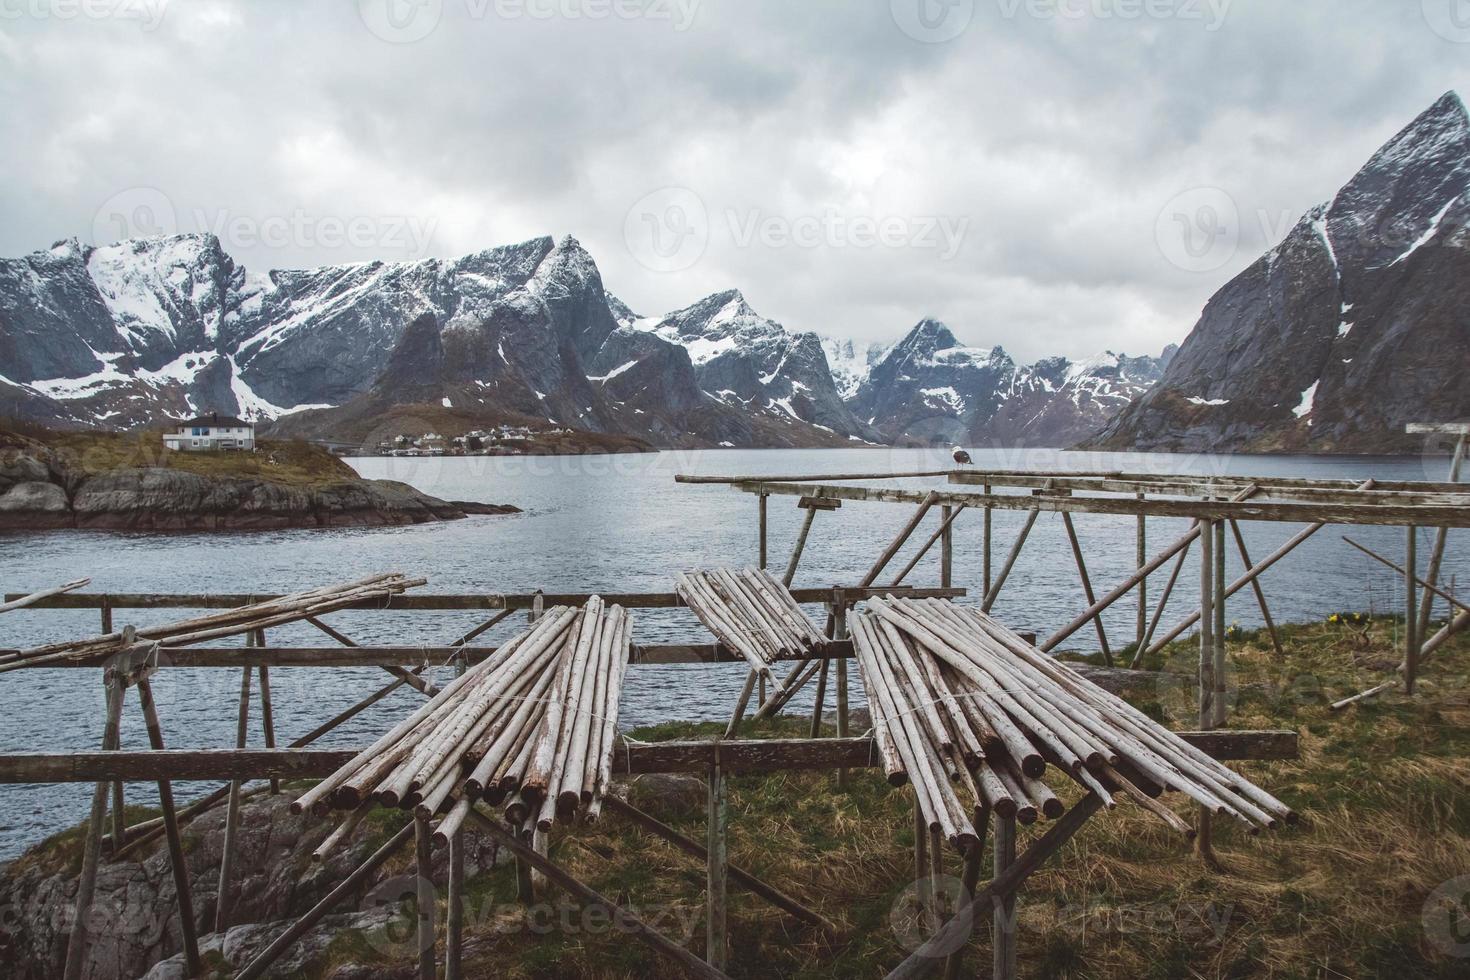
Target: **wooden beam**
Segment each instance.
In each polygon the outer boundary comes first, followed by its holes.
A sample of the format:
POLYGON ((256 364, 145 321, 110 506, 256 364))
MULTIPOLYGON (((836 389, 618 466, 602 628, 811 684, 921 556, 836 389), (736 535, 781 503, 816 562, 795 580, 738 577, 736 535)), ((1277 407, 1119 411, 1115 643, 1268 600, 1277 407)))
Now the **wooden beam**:
POLYGON ((1262 476, 1166 476, 1127 473, 1012 471, 963 471, 951 475, 949 483, 956 485, 987 485, 1015 488, 1037 488, 1050 481, 1059 488, 1088 492, 1136 494, 1140 492, 1182 496, 1225 497, 1250 485, 1262 486, 1266 496, 1284 500, 1348 503, 1363 499, 1408 502, 1428 496, 1466 494, 1467 486, 1450 481, 1378 481, 1366 498, 1358 488, 1361 480, 1327 480, 1262 476))
POLYGON ((749 482, 735 485, 742 492, 793 495, 829 495, 851 500, 906 504, 917 504, 932 496, 936 505, 992 506, 996 509, 1019 511, 1034 509, 1050 512, 1090 513, 1135 516, 1143 513, 1148 516, 1300 523, 1321 523, 1383 526, 1402 526, 1412 523, 1428 526, 1470 527, 1470 495, 1445 496, 1443 503, 1408 504, 1398 503, 1326 503, 1196 500, 1154 498, 1114 497, 1004 495, 837 486, 749 482))
POLYGON ((724 971, 728 962, 727 908, 728 852, 727 834, 728 826, 727 788, 722 767, 717 763, 710 767, 708 777, 708 813, 706 871, 707 899, 706 962, 714 969, 724 971))
MULTIPOLYGON (((320 778, 330 775, 361 751, 362 746, 333 749, 228 749, 0 754, 0 784, 121 781, 265 779, 273 776, 286 780, 320 778)), ((882 767, 876 745, 870 736, 849 738, 620 743, 614 753, 615 774, 704 773, 717 757, 731 773, 882 767)), ((1181 737, 1213 757, 1225 761, 1297 759, 1298 739, 1296 731, 1253 731, 1180 732, 1181 737)))

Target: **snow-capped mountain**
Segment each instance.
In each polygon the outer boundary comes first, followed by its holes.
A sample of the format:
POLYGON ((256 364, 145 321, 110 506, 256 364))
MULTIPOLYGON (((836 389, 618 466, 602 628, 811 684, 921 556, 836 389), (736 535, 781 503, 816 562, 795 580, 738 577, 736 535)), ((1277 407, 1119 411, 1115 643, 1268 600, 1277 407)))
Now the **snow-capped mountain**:
POLYGON ((1470 368, 1470 118, 1461 99, 1449 92, 1381 148, 1332 200, 1308 212, 1281 243, 1218 291, 1156 387, 1117 417, 1095 441, 1100 447, 1141 449, 1371 452, 1418 449, 1422 442, 1404 433, 1406 422, 1470 419, 1470 387, 1463 382, 1470 368))
POLYGON ((1078 363, 1058 356, 1020 367, 1000 346, 984 349, 962 345, 945 324, 927 318, 917 324, 872 367, 853 399, 854 408, 875 427, 885 442, 930 444, 1067 446, 1095 432, 1104 422, 1159 379, 1163 358, 1131 357, 1108 352, 1078 363))
POLYGON ((963 349, 943 325, 926 320, 893 348, 795 332, 757 313, 737 290, 721 292, 663 316, 640 316, 605 290, 595 262, 576 240, 543 238, 457 258, 256 272, 237 265, 212 235, 179 235, 92 247, 72 240, 0 265, 0 414, 63 425, 152 426, 166 419, 215 410, 268 422, 281 434, 371 442, 405 425, 449 429, 496 422, 549 423, 594 433, 639 437, 660 446, 838 446, 881 440, 938 442, 988 440, 1001 432, 1031 442, 1079 438, 1122 403, 1126 384, 1147 373, 1125 358, 1079 370, 1059 359, 1019 370, 1003 352, 963 349))

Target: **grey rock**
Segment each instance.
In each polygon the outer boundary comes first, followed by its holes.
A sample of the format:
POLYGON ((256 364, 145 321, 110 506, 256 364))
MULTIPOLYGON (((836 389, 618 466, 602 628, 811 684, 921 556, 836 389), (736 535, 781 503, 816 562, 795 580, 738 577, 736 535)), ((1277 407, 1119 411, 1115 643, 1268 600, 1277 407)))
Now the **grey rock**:
POLYGON ((1470 419, 1470 387, 1463 383, 1470 361, 1470 175, 1470 117, 1457 95, 1449 93, 1381 148, 1331 201, 1310 211, 1279 244, 1224 287, 1212 299, 1156 387, 1119 414, 1093 442, 1103 448, 1190 451, 1282 451, 1378 452, 1440 449, 1404 432, 1406 422, 1470 419))
POLYGON ((0 496, 0 513, 11 515, 35 514, 40 515, 65 515, 69 509, 67 497, 63 488, 48 482, 23 482, 14 484, 0 496))

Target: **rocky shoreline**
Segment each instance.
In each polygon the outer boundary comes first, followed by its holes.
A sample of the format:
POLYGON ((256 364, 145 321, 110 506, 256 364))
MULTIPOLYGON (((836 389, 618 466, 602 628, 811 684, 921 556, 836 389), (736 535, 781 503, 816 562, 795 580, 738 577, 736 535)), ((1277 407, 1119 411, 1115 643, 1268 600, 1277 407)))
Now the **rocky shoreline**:
POLYGON ((166 466, 126 467, 93 472, 43 450, 31 452, 8 452, 0 457, 0 531, 30 531, 69 528, 104 530, 199 531, 392 526, 462 519, 473 514, 510 514, 520 512, 514 506, 441 500, 398 481, 339 478, 303 485, 246 476, 209 476, 166 466))

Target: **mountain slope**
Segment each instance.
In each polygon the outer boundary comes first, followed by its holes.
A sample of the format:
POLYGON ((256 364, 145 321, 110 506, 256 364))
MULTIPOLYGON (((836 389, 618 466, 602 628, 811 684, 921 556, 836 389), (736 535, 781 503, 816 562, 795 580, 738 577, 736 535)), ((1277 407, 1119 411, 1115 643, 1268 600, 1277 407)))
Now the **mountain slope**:
POLYGON ((1119 414, 1092 443, 1102 448, 1193 451, 1215 450, 1354 452, 1409 451, 1421 443, 1403 432, 1406 422, 1470 419, 1470 272, 1470 121, 1459 97, 1449 92, 1380 149, 1334 198, 1305 215, 1282 242, 1214 295, 1157 387, 1119 414))
POLYGON ((1089 435, 1161 377, 1163 359, 1118 355, 1108 352, 1078 364, 1058 356, 1020 367, 1002 348, 981 349, 963 346, 945 324, 928 318, 919 322, 873 366, 852 400, 856 412, 868 418, 885 442, 926 444, 1067 446, 1089 435))

